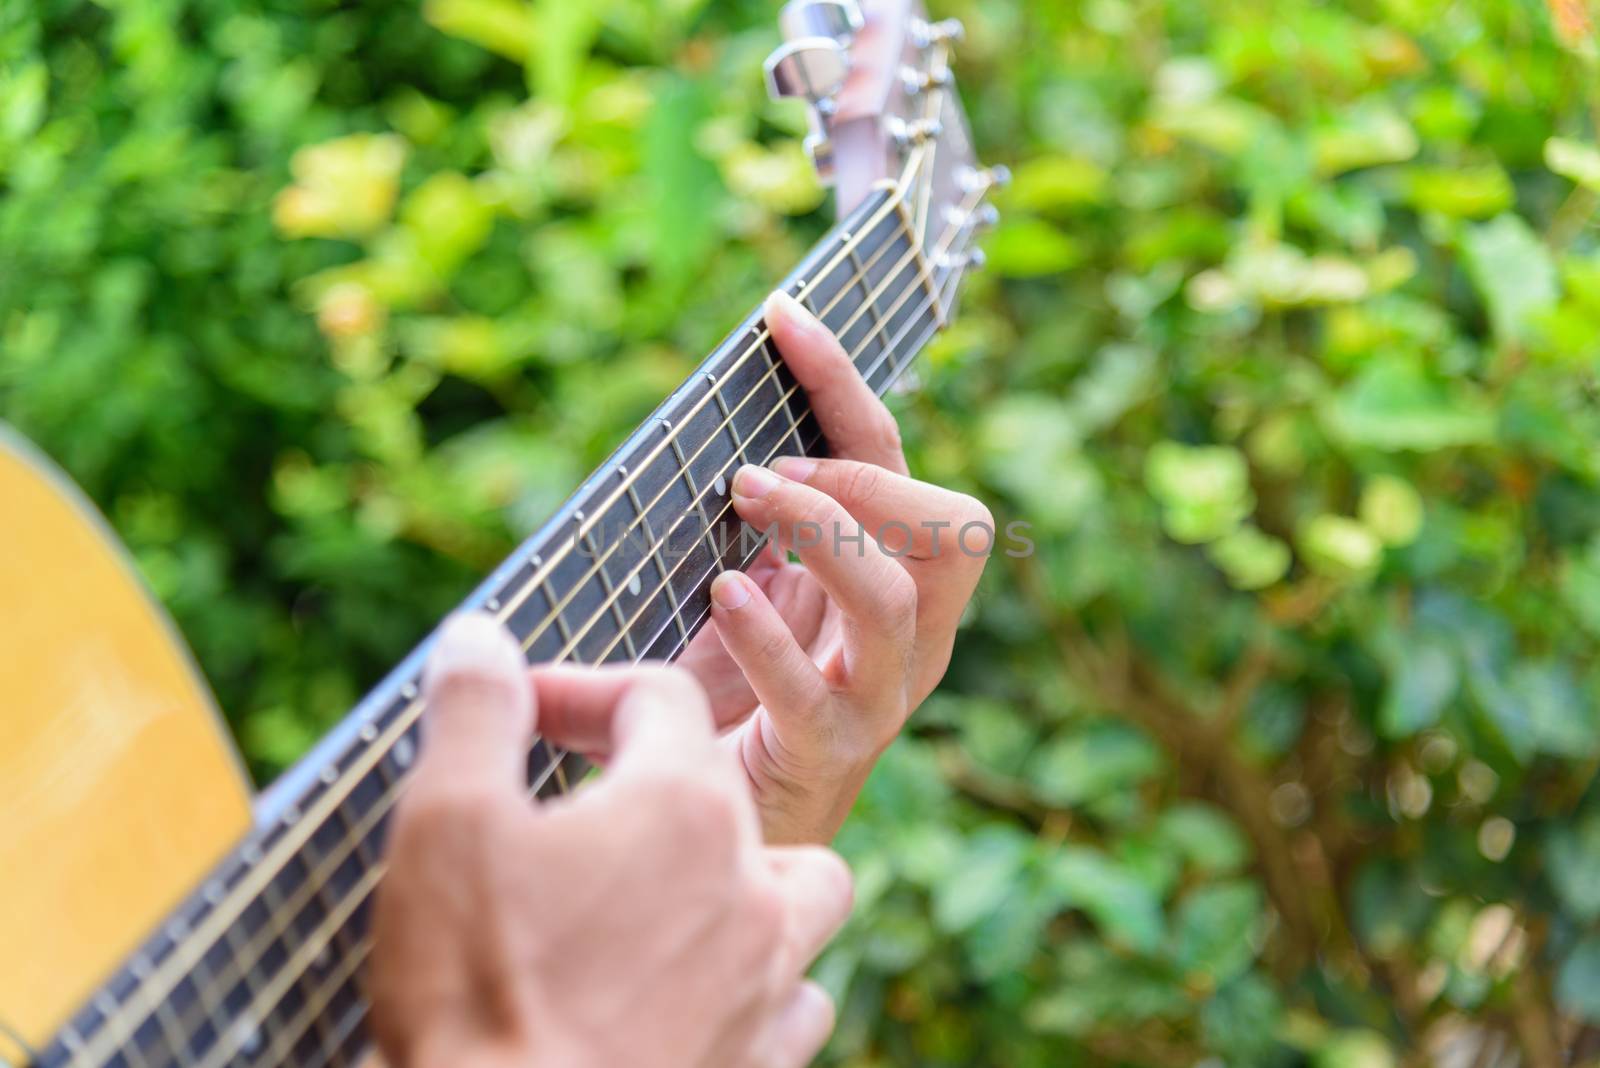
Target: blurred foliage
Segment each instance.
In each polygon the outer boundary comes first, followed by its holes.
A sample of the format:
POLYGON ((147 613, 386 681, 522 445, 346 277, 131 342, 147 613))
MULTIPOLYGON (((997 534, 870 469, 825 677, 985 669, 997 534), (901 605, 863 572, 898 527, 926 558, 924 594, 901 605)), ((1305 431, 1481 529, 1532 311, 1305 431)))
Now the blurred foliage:
MULTIPOLYGON (((969 28, 958 69, 985 158, 1012 160, 1017 175, 959 321, 930 351, 924 392, 901 405, 915 470, 1032 524, 1036 556, 993 560, 946 684, 888 755, 839 842, 858 872, 858 915, 818 968, 842 1004, 829 1064, 1312 1064, 1323 1066, 1593 1062, 1600 1047, 1600 666, 1600 425, 1594 377, 1600 366, 1600 73, 1588 0, 1360 0, 1356 3, 950 0, 969 28)), ((775 40, 766 6, 632 0, 432 0, 416 5, 301 0, 45 0, 0 11, 0 413, 53 452, 102 504, 194 646, 260 775, 283 767, 527 531, 801 254, 828 219, 798 145, 803 116, 763 98, 758 61, 775 40)))

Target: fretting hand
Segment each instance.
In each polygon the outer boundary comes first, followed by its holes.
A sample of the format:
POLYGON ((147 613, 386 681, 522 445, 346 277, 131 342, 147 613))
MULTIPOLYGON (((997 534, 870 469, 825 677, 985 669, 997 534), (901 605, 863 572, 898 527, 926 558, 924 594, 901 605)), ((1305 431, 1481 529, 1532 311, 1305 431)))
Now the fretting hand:
POLYGON ((760 531, 777 528, 783 536, 745 575, 732 571, 719 576, 712 589, 714 630, 699 634, 680 661, 707 688, 717 722, 731 728, 724 742, 738 753, 754 791, 768 842, 828 842, 837 831, 877 758, 946 670, 960 617, 978 582, 994 532, 989 510, 969 496, 910 479, 895 420, 827 328, 786 295, 773 294, 764 315, 783 358, 806 393, 830 447, 831 459, 781 458, 770 469, 745 467, 733 478, 733 504, 740 517, 760 531), (789 564, 784 551, 792 549, 804 565, 789 564))
POLYGON ((832 1003, 802 972, 850 911, 850 877, 841 861, 825 849, 764 847, 746 779, 733 755, 717 742, 704 693, 688 673, 663 667, 535 671, 530 682, 516 644, 492 619, 456 618, 445 627, 429 667, 427 736, 422 758, 395 813, 386 855, 390 869, 378 896, 370 980, 376 1038, 390 1068, 725 1068, 799 1068, 812 1059, 832 1028, 832 1003), (599 731, 613 757, 604 778, 539 807, 525 797, 525 753, 535 724, 555 744, 593 743, 599 731))

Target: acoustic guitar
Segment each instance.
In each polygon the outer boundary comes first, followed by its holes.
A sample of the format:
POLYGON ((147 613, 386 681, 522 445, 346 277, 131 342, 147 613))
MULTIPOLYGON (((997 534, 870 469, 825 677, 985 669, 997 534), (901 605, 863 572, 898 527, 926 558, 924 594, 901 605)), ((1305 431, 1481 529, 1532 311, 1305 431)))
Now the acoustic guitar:
MULTIPOLYGON (((195 667, 85 499, 22 442, 0 436, 0 643, 7 708, 0 717, 0 1066, 140 1068, 355 1064, 367 1051, 362 975, 372 896, 383 875, 384 825, 417 754, 424 711, 417 682, 429 643, 413 651, 299 764, 255 798, 195 667)), ((928 21, 917 0, 872 0, 864 14, 853 0, 794 0, 780 14, 786 42, 765 63, 771 92, 808 101, 813 130, 806 144, 823 180, 834 184, 840 220, 781 284, 834 330, 872 388, 887 391, 949 317, 964 273, 981 262, 972 240, 994 217, 984 198, 1005 172, 977 167, 947 61, 960 24, 928 21)), ((744 566, 761 548, 731 513, 727 483, 739 465, 826 449, 816 421, 755 312, 741 323, 533 536, 466 599, 461 608, 494 614, 519 638, 530 662, 673 659, 707 618, 709 582, 721 569, 744 566)), ((581 757, 536 741, 527 759, 530 796, 568 790, 586 770, 581 757)))

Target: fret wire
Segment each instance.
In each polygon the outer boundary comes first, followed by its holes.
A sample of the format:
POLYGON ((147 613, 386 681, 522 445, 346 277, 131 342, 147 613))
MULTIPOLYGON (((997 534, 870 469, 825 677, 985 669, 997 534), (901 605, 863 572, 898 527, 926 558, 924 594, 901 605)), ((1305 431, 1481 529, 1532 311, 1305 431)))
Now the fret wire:
MULTIPOLYGON (((874 324, 873 333, 878 335, 884 327, 882 316, 875 307, 875 303, 869 298, 864 301, 870 308, 874 324)), ((859 260, 854 250, 851 250, 851 261, 857 265, 857 276, 864 279, 866 275, 866 267, 860 265, 859 260)), ((799 437, 797 426, 795 430, 797 441, 799 437)), ((867 288, 863 283, 862 288, 865 293, 867 288)), ((790 420, 793 426, 792 413, 790 420)), ((863 344, 863 348, 867 347, 863 344)))
MULTIPOLYGON (((661 555, 662 541, 649 537, 654 533, 649 529, 648 518, 643 521, 646 536, 650 541, 650 558, 661 576, 664 583, 672 618, 677 621, 681 632, 683 628, 676 593, 666 581, 669 575, 661 555)), ((628 490, 629 498, 635 509, 637 515, 646 516, 645 508, 640 502, 636 487, 630 479, 628 490)))
MULTIPOLYGON (((598 558, 597 569, 600 580, 610 606, 610 610, 620 630, 623 625, 621 608, 619 602, 620 596, 604 567, 604 560, 598 558)), ((585 544, 591 555, 597 553, 591 533, 584 535, 585 544)), ((633 646, 631 638, 624 629, 622 633, 631 657, 633 646)))
MULTIPOLYGON (((166 998, 164 998, 157 1001, 155 1011, 158 1030, 173 1054, 174 1060, 180 1066, 192 1063, 188 1053, 188 1038, 183 1032, 166 998)), ((148 969, 140 969, 136 967, 133 974, 141 984, 148 975, 148 969)))
MULTIPOLYGON (((395 722, 385 731, 381 740, 387 744, 383 748, 373 743, 368 753, 358 759, 358 766, 345 776, 347 786, 344 793, 348 793, 350 782, 358 777, 374 764, 378 763, 390 745, 403 736, 420 711, 420 700, 414 698, 402 709, 395 722)), ((220 910, 207 916, 201 926, 205 928, 223 925, 225 930, 232 930, 225 926, 240 913, 235 909, 230 917, 224 917, 220 910)), ((104 1031, 102 1030, 83 1043, 85 1053, 99 1053, 99 1047, 104 1045, 104 1031)), ((253 874, 236 887, 231 896, 248 902, 248 884, 254 882, 260 876, 253 874)), ((274 845, 274 854, 294 848, 294 836, 285 836, 285 839, 274 845)), ((331 803, 337 803, 337 797, 332 799, 331 795, 320 798, 317 805, 319 809, 331 803)), ((387 781, 394 781, 386 767, 382 767, 379 774, 387 781)), ((160 971, 164 973, 171 973, 171 961, 164 963, 160 971)), ((375 806, 375 812, 387 812, 387 805, 375 806)), ((305 821, 308 827, 317 816, 313 811, 312 818, 305 821)), ((217 945, 219 940, 213 938, 211 945, 217 945)), ((236 939, 229 937, 230 944, 236 943, 236 939)), ((162 974, 161 978, 167 978, 166 974, 162 974)), ((681 615, 679 621, 681 627, 681 615)))
MULTIPOLYGON (((894 195, 886 199, 885 203, 875 210, 873 217, 860 228, 854 238, 848 239, 847 248, 859 242, 863 236, 876 228, 879 223, 891 215, 893 202, 904 195, 905 185, 902 181, 897 188, 894 195)), ((734 367, 738 366, 751 356, 770 335, 764 325, 755 331, 754 342, 735 360, 734 367)), ((840 263, 843 250, 835 253, 822 270, 822 276, 831 273, 840 263)), ((505 606, 499 618, 503 623, 521 605, 519 600, 505 606)), ((663 446, 657 445, 641 463, 641 469, 653 461, 663 446)), ((692 419, 704 402, 703 397, 683 418, 692 419)), ((615 498, 615 491, 612 496, 599 506, 599 514, 603 514, 615 498)), ((526 588, 521 593, 525 600, 526 588)), ((556 560, 549 561, 552 568, 556 560)))
MULTIPOLYGON (((196 1002, 201 1008, 201 1024, 209 1023, 215 1036, 221 1037, 227 1027, 227 1022, 218 1015, 218 1005, 212 995, 216 983, 210 968, 205 962, 205 952, 191 953, 192 959, 191 966, 185 970, 191 977, 196 995, 196 1002)), ((191 1041, 194 1033, 187 1023, 188 1013, 183 1011, 178 1018, 180 1030, 185 1037, 185 1046, 191 1041)), ((189 947, 188 939, 173 939, 177 945, 189 947)), ((158 1004, 165 1004, 166 997, 157 999, 158 1004)))
POLYGON ((729 409, 725 399, 721 394, 721 387, 716 375, 707 373, 718 410, 723 420, 723 424, 727 426, 735 445, 735 453, 742 463, 748 463, 748 452, 747 445, 733 420, 733 414, 729 409))
MULTIPOLYGON (((312 897, 320 908, 323 917, 330 916, 339 903, 329 897, 329 883, 333 874, 353 854, 360 860, 360 838, 350 838, 346 834, 340 842, 349 841, 351 846, 340 860, 327 862, 328 878, 316 878, 308 871, 307 878, 315 887, 312 897)), ((348 952, 348 947, 334 951, 344 939, 340 937, 343 932, 342 924, 334 929, 329 945, 325 945, 310 961, 309 968, 319 968, 318 962, 327 954, 330 962, 336 957, 340 959, 348 952)), ((311 859, 307 867, 312 869, 321 868, 324 858, 320 858, 314 846, 317 835, 313 834, 303 846, 304 854, 311 859)), ((316 1023, 322 1041, 327 1041, 328 1023, 319 1012, 316 1023)), ((341 826, 349 828, 348 818, 343 815, 344 807, 342 803, 335 807, 335 813, 340 814, 341 826)))
MULTIPOLYGON (((723 428, 719 426, 710 438, 697 449, 694 454, 685 461, 675 433, 673 437, 672 446, 680 464, 680 469, 685 470, 685 480, 694 495, 690 504, 691 509, 697 505, 703 495, 703 491, 696 493, 692 478, 688 477, 686 472, 687 464, 697 458, 723 428)), ((873 290, 872 299, 882 292, 883 288, 887 286, 896 279, 909 261, 909 257, 903 257, 879 285, 873 290)), ((779 404, 787 413, 798 442, 798 426, 794 420, 792 411, 788 410, 787 400, 793 396, 798 388, 798 384, 784 393, 780 399, 779 404)), ((779 367, 782 366, 781 360, 775 360, 769 369, 756 384, 757 388, 776 375, 779 367)), ((543 631, 543 626, 535 628, 533 632, 523 641, 522 646, 525 651, 530 648, 533 642, 543 631)), ((563 632, 563 650, 558 656, 564 655, 574 647, 574 640, 563 632)), ((754 395, 753 391, 746 394, 734 408, 734 413, 740 411, 754 395)), ((845 326, 841 328, 841 332, 849 328, 861 314, 865 306, 856 311, 847 322, 845 326)), ((563 606, 570 599, 583 582, 587 581, 589 575, 585 575, 573 591, 569 592, 562 602, 563 606)), ((876 252, 872 262, 893 244, 893 239, 876 252)), ((659 501, 666 491, 665 487, 650 502, 651 508, 659 501)), ((775 411, 768 414, 757 429, 766 425, 775 411)), ((836 294, 834 300, 829 305, 830 309, 845 290, 841 289, 840 294, 836 294)), ((873 340, 870 334, 868 338, 863 339, 863 348, 868 340, 873 340)), ((902 301, 906 295, 911 291, 908 289, 901 296, 902 301)), ((607 556, 614 550, 607 550, 607 556)), ((672 529, 676 529, 678 524, 674 524, 672 529)), ((674 566, 674 571, 682 562, 674 566)), ((670 532, 666 540, 670 541, 670 532)), ((627 577, 631 579, 633 571, 627 577)), ((639 569, 636 565, 634 572, 639 569)), ((903 229, 903 215, 901 219, 903 229)), ((629 532, 625 531, 624 536, 629 532)), ((581 633, 578 639, 581 640, 581 633)))

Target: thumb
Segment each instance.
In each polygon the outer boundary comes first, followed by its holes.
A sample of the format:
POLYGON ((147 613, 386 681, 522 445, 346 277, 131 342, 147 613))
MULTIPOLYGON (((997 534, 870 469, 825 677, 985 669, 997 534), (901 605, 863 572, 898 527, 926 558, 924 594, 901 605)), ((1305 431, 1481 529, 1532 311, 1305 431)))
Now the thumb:
POLYGON ((413 789, 477 780, 521 791, 525 786, 527 750, 536 724, 535 701, 522 652, 510 633, 490 616, 475 613, 452 616, 439 631, 424 674, 425 716, 425 748, 413 782, 413 789))

